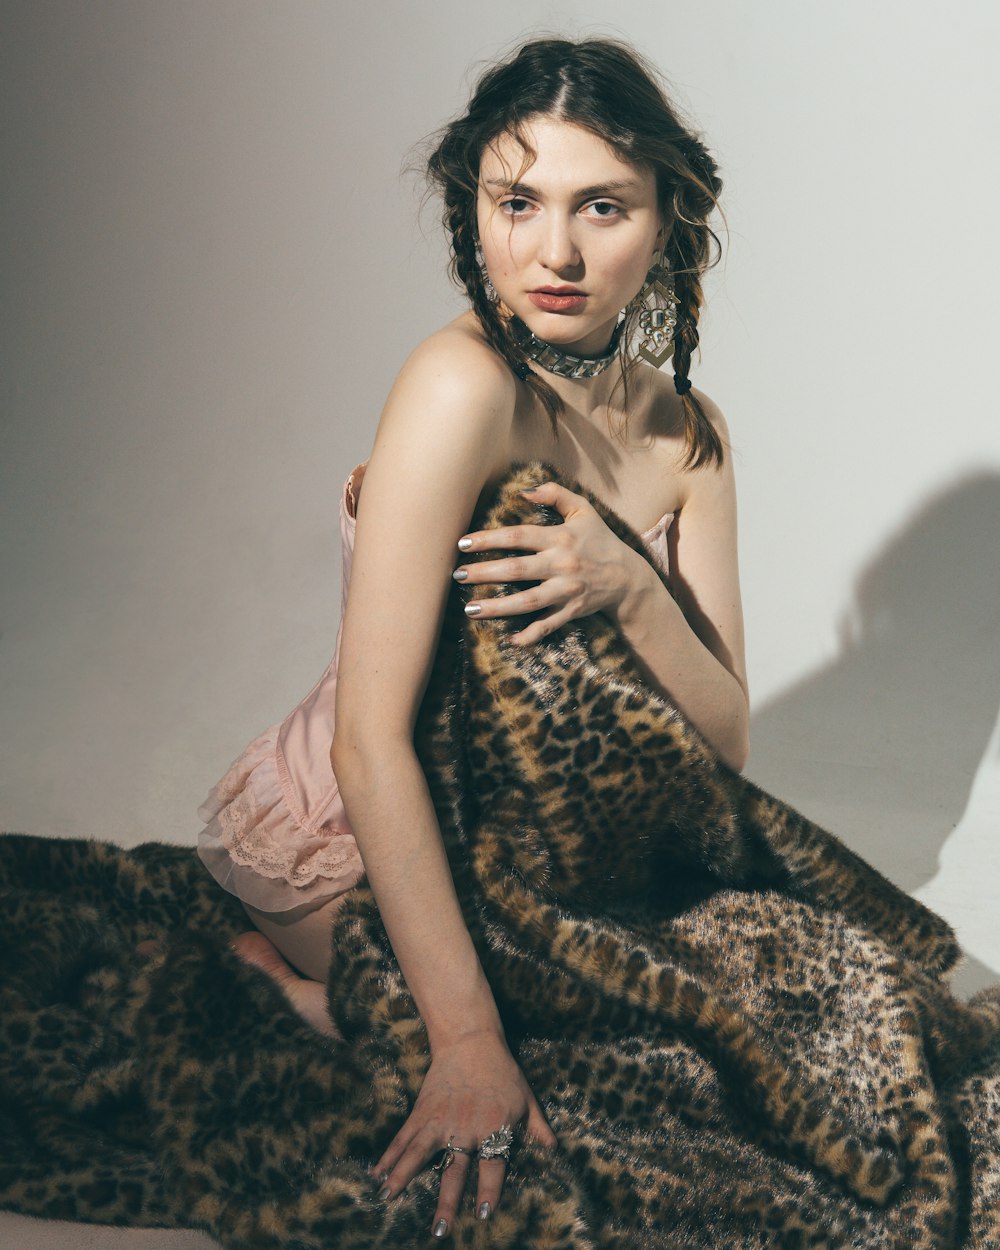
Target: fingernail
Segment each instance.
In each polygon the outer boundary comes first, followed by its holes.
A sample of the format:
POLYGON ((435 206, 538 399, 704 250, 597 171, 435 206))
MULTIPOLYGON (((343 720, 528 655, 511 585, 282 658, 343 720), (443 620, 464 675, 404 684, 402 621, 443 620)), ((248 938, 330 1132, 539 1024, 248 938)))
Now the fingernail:
POLYGON ((376 1195, 376 1201, 386 1201, 391 1195, 391 1188, 387 1185, 383 1185, 376 1195))
POLYGON ((467 569, 459 568, 453 572, 452 576, 455 581, 460 582, 466 581, 469 575, 467 569))
POLYGON ((464 537, 459 539, 457 545, 460 550, 467 551, 471 549, 472 545, 472 538, 464 537))
POLYGON ((470 617, 477 616, 481 613, 481 605, 477 603, 470 603, 465 606, 464 611, 466 615, 470 617))
POLYGON ((493 1212, 489 1202, 483 1202, 478 1209, 478 1218, 481 1220, 487 1220, 493 1212))
POLYGON ((433 1230, 433 1236, 437 1238, 443 1238, 446 1236, 448 1229, 448 1222, 444 1219, 440 1219, 435 1226, 433 1230))

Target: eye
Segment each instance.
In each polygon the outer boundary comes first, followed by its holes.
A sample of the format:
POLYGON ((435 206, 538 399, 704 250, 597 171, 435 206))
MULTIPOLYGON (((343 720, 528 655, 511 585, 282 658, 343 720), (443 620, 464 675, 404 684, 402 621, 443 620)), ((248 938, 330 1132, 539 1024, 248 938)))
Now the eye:
POLYGON ((529 201, 523 197, 519 196, 513 196, 500 202, 500 208, 505 212, 512 216, 524 216, 531 206, 529 201))
POLYGON ((591 202, 587 207, 587 211, 599 219, 608 219, 621 215, 622 209, 612 202, 601 200, 591 202))

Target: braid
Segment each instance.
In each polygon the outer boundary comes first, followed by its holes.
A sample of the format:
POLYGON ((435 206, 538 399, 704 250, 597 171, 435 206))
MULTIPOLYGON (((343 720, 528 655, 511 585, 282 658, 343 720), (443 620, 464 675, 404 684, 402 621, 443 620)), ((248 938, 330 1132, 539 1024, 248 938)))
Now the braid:
POLYGON ((701 267, 688 263, 684 237, 692 228, 677 220, 667 248, 678 303, 676 311, 677 321, 674 336, 673 365, 675 384, 682 401, 685 427, 686 465, 696 467, 706 463, 721 463, 723 459, 723 446, 715 427, 709 420, 701 403, 690 389, 685 389, 683 383, 688 382, 692 356, 698 348, 700 338, 698 326, 702 301, 701 267))
POLYGON ((721 462, 725 456, 722 441, 699 399, 691 392, 689 375, 692 358, 700 343, 698 324, 703 301, 702 274, 717 258, 722 246, 707 221, 717 205, 722 186, 714 160, 697 137, 681 130, 673 142, 680 158, 672 172, 675 176, 669 209, 672 226, 665 253, 673 278, 677 302, 673 357, 675 387, 682 400, 685 427, 686 465, 692 467, 721 462))

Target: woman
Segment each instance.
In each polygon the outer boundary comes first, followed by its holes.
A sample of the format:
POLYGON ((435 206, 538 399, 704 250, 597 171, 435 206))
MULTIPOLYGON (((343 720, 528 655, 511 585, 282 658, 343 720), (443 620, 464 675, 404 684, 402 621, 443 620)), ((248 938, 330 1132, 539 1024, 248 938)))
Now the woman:
POLYGON ((556 1140, 505 1043, 500 1017, 463 920, 411 735, 437 643, 449 580, 538 583, 509 597, 469 606, 484 615, 542 613, 513 637, 526 648, 573 618, 600 611, 612 618, 647 672, 734 768, 746 761, 748 713, 737 567, 734 488, 724 418, 689 382, 705 271, 715 239, 708 225, 721 186, 711 157, 681 122, 636 54, 613 41, 536 40, 482 76, 466 114, 446 128, 428 166, 443 196, 457 274, 473 307, 416 347, 391 389, 370 459, 347 483, 344 557, 351 587, 337 657, 317 687, 285 723, 254 742, 212 795, 202 856, 218 878, 242 898, 257 929, 239 942, 242 955, 274 975, 301 1013, 328 1031, 324 988, 331 917, 364 865, 399 963, 429 1032, 432 1061, 412 1113, 374 1166, 382 1198, 391 1199, 450 1142, 432 1232, 445 1237, 462 1195, 471 1151, 490 1140, 481 1160, 475 1206, 483 1219, 496 1209, 505 1173, 505 1126, 519 1124, 548 1146, 556 1140), (553 482, 537 488, 534 498, 559 510, 562 526, 465 533, 470 517, 513 462, 540 459, 582 483, 642 533, 651 555, 670 574, 671 598, 650 565, 614 536, 585 498, 553 482), (457 553, 509 548, 507 558, 455 568, 457 553), (672 380, 635 356, 638 343, 653 364, 672 356, 672 380), (355 509, 363 476, 364 507, 355 509))

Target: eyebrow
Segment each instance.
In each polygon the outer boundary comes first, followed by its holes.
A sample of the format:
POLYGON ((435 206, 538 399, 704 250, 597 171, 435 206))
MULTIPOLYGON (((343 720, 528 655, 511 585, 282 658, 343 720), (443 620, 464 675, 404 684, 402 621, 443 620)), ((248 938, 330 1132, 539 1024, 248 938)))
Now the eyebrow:
MULTIPOLYGON (((602 183, 582 188, 574 193, 574 197, 582 199, 619 191, 636 189, 641 185, 637 180, 627 179, 602 183)), ((540 198, 540 193, 534 188, 528 184, 521 182, 510 183, 502 179, 491 179, 486 181, 485 185, 489 187, 497 187, 505 191, 527 195, 536 198, 540 198)))

